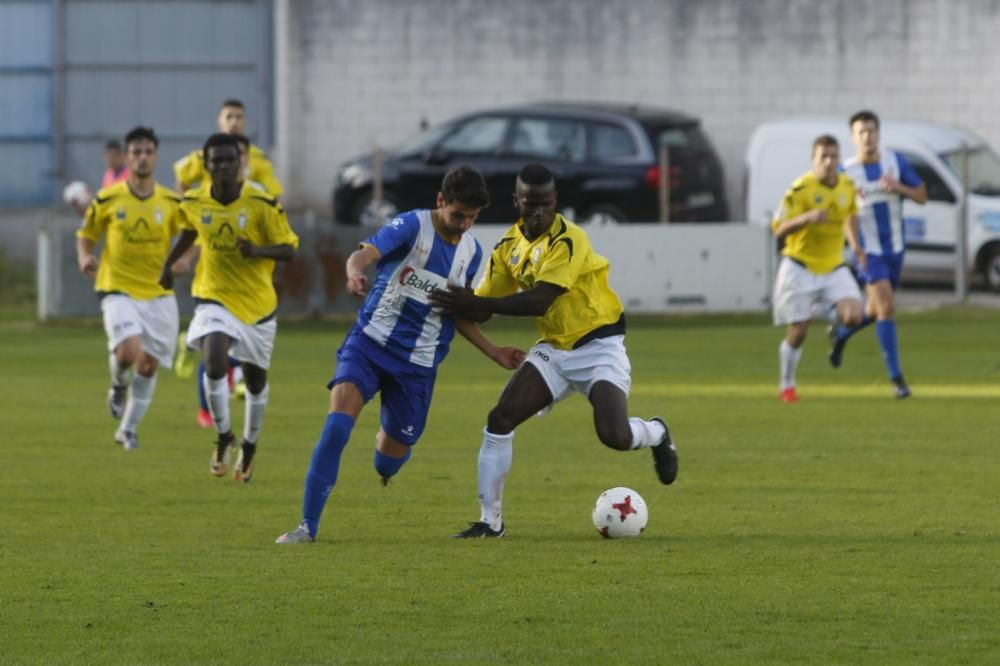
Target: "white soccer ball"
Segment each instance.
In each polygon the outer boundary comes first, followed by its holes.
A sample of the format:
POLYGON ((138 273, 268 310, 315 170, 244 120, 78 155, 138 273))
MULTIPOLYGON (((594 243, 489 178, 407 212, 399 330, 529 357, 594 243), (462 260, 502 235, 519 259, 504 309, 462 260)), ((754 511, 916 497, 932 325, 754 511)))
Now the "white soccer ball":
POLYGON ((81 181, 75 181, 67 184, 63 191, 63 200, 68 204, 81 206, 87 204, 92 197, 86 184, 81 181))
POLYGON ((638 537, 646 527, 648 519, 648 511, 646 503, 636 491, 626 487, 615 487, 604 492, 597 498, 592 514, 594 526, 600 534, 606 538, 638 537))

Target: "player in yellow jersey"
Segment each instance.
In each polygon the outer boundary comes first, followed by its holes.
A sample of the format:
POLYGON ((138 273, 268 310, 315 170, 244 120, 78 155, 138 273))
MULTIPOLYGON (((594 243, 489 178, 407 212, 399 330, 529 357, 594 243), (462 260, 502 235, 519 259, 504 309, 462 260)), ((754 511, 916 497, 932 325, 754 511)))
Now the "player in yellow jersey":
POLYGON ((812 151, 813 169, 797 179, 786 193, 772 224, 772 232, 783 241, 782 259, 776 276, 773 294, 773 318, 775 326, 787 326, 787 333, 779 348, 780 376, 780 399, 787 403, 797 403, 796 372, 814 306, 819 305, 823 309, 835 307, 838 320, 846 326, 855 326, 861 319, 860 291, 852 274, 842 260, 845 237, 863 271, 865 264, 865 255, 858 240, 856 194, 854 183, 839 170, 839 145, 833 136, 823 135, 814 140, 812 151))
POLYGON ((158 283, 161 266, 170 249, 171 240, 179 231, 177 214, 180 196, 156 183, 153 177, 157 160, 158 139, 151 128, 135 127, 125 137, 125 157, 129 173, 127 180, 100 190, 88 208, 82 226, 77 232, 77 256, 80 270, 87 277, 96 277, 95 288, 100 296, 104 325, 108 339, 109 359, 112 381, 108 400, 112 417, 122 420, 114 439, 128 451, 138 448, 137 428, 153 399, 158 366, 171 367, 177 338, 178 311, 174 292, 158 283), (99 259, 93 252, 102 236, 106 241, 99 259))
POLYGON ((500 395, 498 403, 489 414, 478 461, 479 496, 482 516, 454 538, 502 537, 506 531, 501 512, 503 486, 511 466, 514 428, 575 391, 585 395, 592 404, 596 433, 602 443, 615 450, 652 448, 655 469, 662 484, 673 483, 678 471, 677 452, 664 419, 658 417, 648 420, 627 416, 631 365, 624 345, 625 319, 621 302, 608 283, 609 262, 593 250, 585 231, 556 212, 557 193, 553 174, 541 164, 531 164, 520 170, 513 200, 521 216, 494 249, 476 292, 453 287, 432 293, 431 303, 474 321, 484 322, 493 314, 535 317, 541 337, 500 395))
MULTIPOLYGON (((273 167, 265 152, 256 146, 249 143, 245 168, 244 179, 258 183, 270 194, 279 199, 283 193, 283 187, 275 175, 273 167)), ((178 191, 182 193, 210 180, 202 151, 196 149, 173 164, 178 191)), ((246 128, 246 111, 243 102, 237 99, 227 99, 222 104, 217 121, 220 133, 244 136, 246 128)))
POLYGON ((197 304, 187 337, 187 346, 201 349, 206 367, 206 392, 218 438, 209 466, 215 476, 225 476, 235 442, 229 414, 228 355, 241 362, 247 386, 243 439, 233 478, 248 483, 253 473, 255 455, 268 398, 267 372, 275 338, 277 297, 272 281, 275 262, 291 260, 299 242, 277 200, 240 180, 239 144, 231 134, 214 134, 203 147, 212 184, 185 197, 180 207, 180 222, 183 232, 163 265, 160 281, 165 288, 172 284, 171 266, 198 240, 202 249, 192 289, 197 304))

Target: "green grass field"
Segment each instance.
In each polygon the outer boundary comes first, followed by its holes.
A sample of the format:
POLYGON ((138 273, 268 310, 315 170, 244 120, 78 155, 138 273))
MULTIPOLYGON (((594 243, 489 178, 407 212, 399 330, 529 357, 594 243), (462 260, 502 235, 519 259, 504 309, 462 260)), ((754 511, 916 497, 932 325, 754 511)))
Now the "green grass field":
MULTIPOLYGON (((196 428, 194 382, 162 373, 153 406, 140 432, 141 450, 127 453, 112 443, 114 423, 105 411, 107 376, 103 331, 95 323, 41 327, 15 322, 0 323, 0 507, 0 663, 707 663, 1000 663, 1000 312, 952 310, 901 317, 903 363, 915 395, 895 402, 871 332, 853 340, 841 371, 828 368, 823 331, 815 327, 799 372, 800 405, 782 405, 776 398, 778 332, 762 317, 688 317, 634 321, 627 340, 633 365, 632 413, 667 417, 679 446, 682 472, 671 488, 657 483, 649 452, 619 453, 602 447, 593 435, 588 403, 577 395, 519 429, 505 501, 508 538, 496 541, 455 541, 446 537, 477 518, 476 459, 482 426, 507 374, 460 341, 441 370, 429 426, 411 461, 387 489, 380 486, 371 464, 378 409, 371 405, 357 425, 316 544, 289 548, 272 542, 299 520, 303 477, 325 415, 333 356, 346 328, 343 324, 283 323, 279 329, 268 412, 254 481, 246 488, 208 474, 213 433, 196 428), (589 522, 597 494, 617 484, 636 488, 651 507, 649 527, 637 540, 601 540, 589 522)), ((533 330, 502 322, 486 326, 493 339, 528 347, 533 330)), ((234 401, 234 421, 242 423, 242 406, 234 401)))

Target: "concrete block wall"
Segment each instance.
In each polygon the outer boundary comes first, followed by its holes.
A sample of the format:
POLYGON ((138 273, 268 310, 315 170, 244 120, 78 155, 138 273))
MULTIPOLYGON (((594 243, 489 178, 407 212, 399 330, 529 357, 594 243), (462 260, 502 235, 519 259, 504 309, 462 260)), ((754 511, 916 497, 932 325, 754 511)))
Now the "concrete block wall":
POLYGON ((1000 101, 1000 0, 504 0, 276 0, 277 154, 292 201, 328 213, 335 169, 340 162, 377 144, 392 145, 415 133, 422 119, 433 123, 480 108, 545 99, 635 102, 679 108, 701 117, 725 164, 731 210, 741 214, 743 155, 753 128, 762 121, 796 114, 837 114, 846 117, 859 108, 872 108, 885 117, 925 119, 964 125, 1000 147, 1000 115, 994 111, 1000 101))

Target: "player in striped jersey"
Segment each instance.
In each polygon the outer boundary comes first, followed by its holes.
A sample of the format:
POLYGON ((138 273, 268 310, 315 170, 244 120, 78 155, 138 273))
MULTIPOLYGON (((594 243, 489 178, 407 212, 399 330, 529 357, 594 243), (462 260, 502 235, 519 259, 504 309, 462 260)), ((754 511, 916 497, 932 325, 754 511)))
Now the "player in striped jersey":
POLYGON ((859 206, 859 235, 867 259, 862 271, 867 299, 863 320, 855 326, 837 326, 830 330, 832 347, 829 358, 834 368, 840 366, 845 345, 853 334, 874 322, 878 342, 897 398, 907 398, 911 393, 900 368, 896 325, 894 290, 898 287, 903 263, 905 244, 902 209, 904 197, 923 205, 928 199, 926 187, 913 168, 901 154, 879 147, 879 119, 872 111, 860 111, 852 116, 849 123, 857 154, 844 164, 843 170, 854 182, 858 192, 859 206))
POLYGON ((374 455, 374 467, 385 483, 406 463, 425 426, 438 366, 445 358, 456 329, 499 365, 512 370, 522 362, 524 353, 512 347, 497 347, 483 335, 475 324, 433 307, 428 297, 433 290, 450 285, 469 287, 482 259, 482 247, 468 232, 480 211, 490 200, 483 176, 469 167, 457 167, 444 177, 435 210, 415 210, 402 214, 365 241, 346 261, 347 289, 352 295, 366 296, 355 323, 338 351, 336 371, 330 383, 330 408, 306 476, 302 520, 298 528, 279 537, 276 543, 305 543, 315 540, 322 511, 338 476, 341 455, 363 408, 377 393, 381 394, 381 425, 374 455), (364 269, 377 261, 377 274, 369 292, 364 269))

